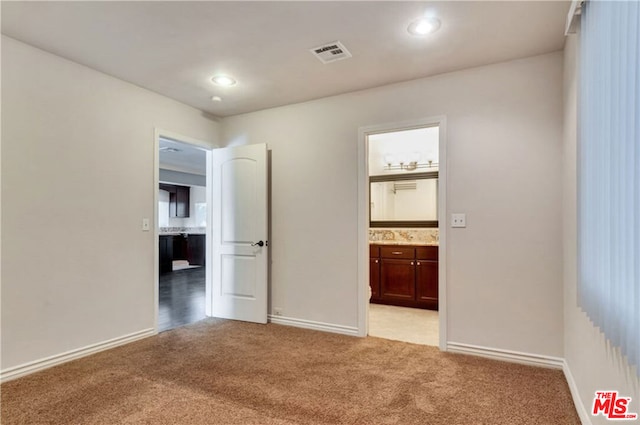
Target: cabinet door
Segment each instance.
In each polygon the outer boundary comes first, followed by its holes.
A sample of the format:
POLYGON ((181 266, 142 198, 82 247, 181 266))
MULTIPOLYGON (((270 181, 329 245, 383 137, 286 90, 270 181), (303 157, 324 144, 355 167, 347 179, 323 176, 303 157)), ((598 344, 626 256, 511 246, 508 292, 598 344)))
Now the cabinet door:
POLYGON ((438 261, 426 260, 416 260, 416 273, 417 301, 420 303, 437 310, 438 306, 438 261))
POLYGON ((159 238, 159 269, 160 273, 164 273, 171 272, 173 266, 172 262, 173 258, 173 237, 171 236, 161 235, 159 238))
POLYGON ((380 299, 380 262, 379 258, 370 258, 370 280, 371 294, 372 292, 371 299, 373 300, 380 299))
POLYGON ((381 298, 388 300, 406 300, 415 301, 415 277, 416 269, 414 264, 416 260, 392 259, 387 259, 383 258, 381 261, 381 298))
POLYGON ((205 265, 205 235, 189 235, 187 239, 188 241, 188 261, 190 265, 205 265))
POLYGON ((181 186, 177 186, 176 199, 176 217, 180 217, 184 218, 189 217, 190 187, 181 186))
POLYGON ((184 218, 189 217, 190 211, 190 187, 186 186, 170 185, 161 183, 158 187, 162 190, 168 191, 170 196, 169 211, 170 217, 177 217, 184 218))
POLYGON ((187 240, 184 235, 173 236, 173 260, 187 260, 187 240))

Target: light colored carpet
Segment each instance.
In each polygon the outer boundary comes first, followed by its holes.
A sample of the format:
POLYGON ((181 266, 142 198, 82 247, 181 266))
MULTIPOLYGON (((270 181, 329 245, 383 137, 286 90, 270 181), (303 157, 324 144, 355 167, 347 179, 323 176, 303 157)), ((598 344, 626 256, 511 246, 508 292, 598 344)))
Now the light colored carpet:
POLYGON ((562 371, 505 363, 470 356, 441 353, 437 348, 369 337, 359 338, 270 324, 262 325, 212 319, 206 320, 2 384, 1 421, 2 425, 144 424, 305 425, 361 424, 486 425, 511 424, 580 425, 562 371))
POLYGON ((374 304, 369 304, 369 335, 376 337, 394 340, 434 346, 438 346, 439 342, 439 327, 438 312, 430 310, 374 304))

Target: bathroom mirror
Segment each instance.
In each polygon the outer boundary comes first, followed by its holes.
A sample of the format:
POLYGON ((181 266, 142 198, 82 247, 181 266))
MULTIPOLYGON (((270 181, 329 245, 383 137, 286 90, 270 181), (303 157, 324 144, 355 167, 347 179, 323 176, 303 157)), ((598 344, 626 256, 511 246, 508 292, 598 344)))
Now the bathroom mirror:
POLYGON ((426 173, 402 174, 375 176, 370 176, 370 227, 438 227, 438 172, 428 172, 426 173))

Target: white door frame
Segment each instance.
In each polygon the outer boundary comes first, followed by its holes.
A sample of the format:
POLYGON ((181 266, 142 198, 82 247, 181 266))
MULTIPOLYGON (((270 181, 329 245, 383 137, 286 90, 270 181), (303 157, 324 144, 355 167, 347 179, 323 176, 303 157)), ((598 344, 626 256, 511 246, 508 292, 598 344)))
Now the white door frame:
MULTIPOLYGON (((154 186, 153 199, 154 205, 153 209, 154 213, 153 219, 154 227, 154 321, 154 333, 158 334, 159 300, 159 250, 158 245, 159 237, 158 206, 159 169, 160 165, 159 160, 159 146, 160 138, 164 138, 191 145, 200 148, 207 153, 208 158, 212 149, 218 148, 217 145, 177 133, 158 128, 154 128, 154 186)), ((209 219, 211 206, 209 178, 206 181, 207 205, 207 224, 205 237, 206 242, 205 249, 205 259, 210 251, 209 242, 211 238, 211 227, 209 219)), ((206 304, 205 313, 209 316, 211 311, 210 300, 211 288, 210 269, 209 262, 205 261, 205 290, 206 304)))
POLYGON ((368 163, 368 135, 435 126, 439 126, 439 176, 438 183, 439 257, 439 280, 438 284, 439 294, 439 349, 446 352, 447 342, 447 292, 446 288, 447 276, 447 258, 446 231, 448 222, 447 217, 446 198, 447 166, 446 143, 446 116, 436 116, 427 118, 363 127, 359 128, 358 143, 358 251, 357 259, 358 293, 358 336, 364 336, 368 335, 369 299, 369 176, 368 163))

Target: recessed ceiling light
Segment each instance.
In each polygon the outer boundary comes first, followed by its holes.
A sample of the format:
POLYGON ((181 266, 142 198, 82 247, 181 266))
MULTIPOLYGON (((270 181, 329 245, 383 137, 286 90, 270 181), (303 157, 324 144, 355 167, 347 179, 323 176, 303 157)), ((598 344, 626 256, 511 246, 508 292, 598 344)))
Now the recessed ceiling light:
POLYGON ((431 17, 424 17, 426 18, 421 18, 414 21, 408 26, 407 31, 412 35, 418 36, 422 36, 430 34, 436 31, 440 26, 440 22, 437 18, 431 17))
POLYGON ((221 102, 222 100, 223 99, 219 96, 213 96, 211 99, 212 101, 217 102, 221 102))
POLYGON ((212 77, 212 82, 218 85, 223 86, 232 86, 236 84, 236 80, 228 76, 224 75, 220 75, 212 77))

